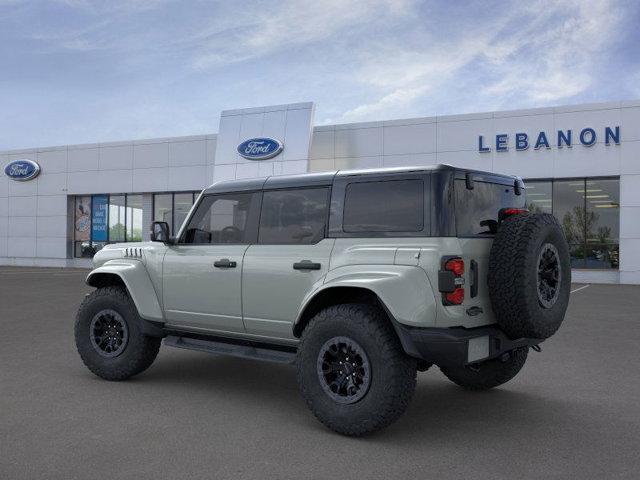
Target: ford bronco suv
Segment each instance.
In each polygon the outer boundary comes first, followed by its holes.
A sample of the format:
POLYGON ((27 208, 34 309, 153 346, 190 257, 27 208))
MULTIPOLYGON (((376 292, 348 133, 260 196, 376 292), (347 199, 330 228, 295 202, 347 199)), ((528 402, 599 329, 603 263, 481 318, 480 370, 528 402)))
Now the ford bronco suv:
POLYGON ((295 364, 301 394, 316 417, 329 428, 346 435, 363 435, 389 425, 404 412, 416 387, 416 374, 436 365, 449 380, 469 390, 490 389, 511 380, 522 368, 529 352, 558 330, 567 308, 571 277, 568 247, 559 224, 552 215, 525 211, 524 183, 519 178, 440 165, 435 167, 344 171, 219 182, 203 191, 175 237, 165 222, 153 222, 150 242, 107 245, 94 256, 95 267, 85 281, 96 289, 83 300, 76 317, 75 338, 80 358, 93 373, 108 380, 123 380, 146 370, 156 358, 160 345, 295 364))

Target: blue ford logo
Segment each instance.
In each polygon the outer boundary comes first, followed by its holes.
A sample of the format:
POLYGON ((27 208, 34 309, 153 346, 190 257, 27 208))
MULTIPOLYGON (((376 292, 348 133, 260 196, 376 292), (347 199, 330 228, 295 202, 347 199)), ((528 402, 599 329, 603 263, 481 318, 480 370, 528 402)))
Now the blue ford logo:
POLYGON ((26 181, 37 177, 40 172, 40 166, 36 162, 26 159, 12 161, 5 166, 4 173, 10 178, 17 181, 26 181))
POLYGON ((243 157, 252 160, 262 160, 274 157, 280 153, 283 149, 283 145, 280 141, 270 138, 252 138, 241 143, 237 148, 238 153, 243 157))

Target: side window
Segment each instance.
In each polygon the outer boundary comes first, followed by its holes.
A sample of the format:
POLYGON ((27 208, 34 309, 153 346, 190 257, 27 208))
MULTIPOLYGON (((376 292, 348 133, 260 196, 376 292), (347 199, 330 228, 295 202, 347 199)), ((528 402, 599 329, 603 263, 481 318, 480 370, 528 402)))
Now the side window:
POLYGON ((265 191, 263 195, 262 210, 260 218, 259 237, 258 242, 264 244, 314 244, 321 240, 325 235, 329 197, 329 190, 325 188, 308 188, 304 189, 293 189, 274 191, 265 191))
POLYGON ((253 193, 237 193, 205 196, 198 206, 185 231, 182 243, 193 244, 242 244, 253 243, 255 227, 251 228, 251 216, 257 214, 259 202, 259 194, 253 193))
POLYGON ((423 230, 425 214, 424 205, 424 181, 420 179, 398 180, 350 183, 346 186, 343 219, 343 231, 348 233, 359 232, 419 232, 423 230))

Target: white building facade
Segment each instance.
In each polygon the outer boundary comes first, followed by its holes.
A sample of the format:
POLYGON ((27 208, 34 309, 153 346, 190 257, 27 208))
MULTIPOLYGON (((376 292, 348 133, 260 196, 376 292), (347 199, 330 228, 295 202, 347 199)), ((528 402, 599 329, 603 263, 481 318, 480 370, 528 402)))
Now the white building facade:
POLYGON ((553 213, 562 224, 570 244, 575 281, 640 284, 640 100, 609 103, 334 125, 314 126, 314 103, 304 103, 223 111, 217 134, 41 148, 0 152, 0 163, 4 170, 0 178, 0 264, 38 266, 90 266, 90 256, 106 243, 147 239, 150 221, 166 220, 175 232, 201 189, 218 180, 344 169, 427 165, 443 163, 475 169, 517 175, 525 179, 528 208, 553 213), (238 147, 253 140, 259 155, 265 140, 281 147, 265 159, 245 158, 238 147))

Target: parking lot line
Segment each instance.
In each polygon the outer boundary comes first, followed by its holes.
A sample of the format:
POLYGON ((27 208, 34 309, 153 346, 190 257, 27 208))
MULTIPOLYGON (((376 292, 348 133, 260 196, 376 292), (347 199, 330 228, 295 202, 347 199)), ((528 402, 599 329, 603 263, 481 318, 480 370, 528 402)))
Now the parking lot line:
POLYGON ((587 285, 585 285, 581 287, 575 289, 570 292, 570 293, 574 293, 584 289, 590 286, 588 283, 587 285))

